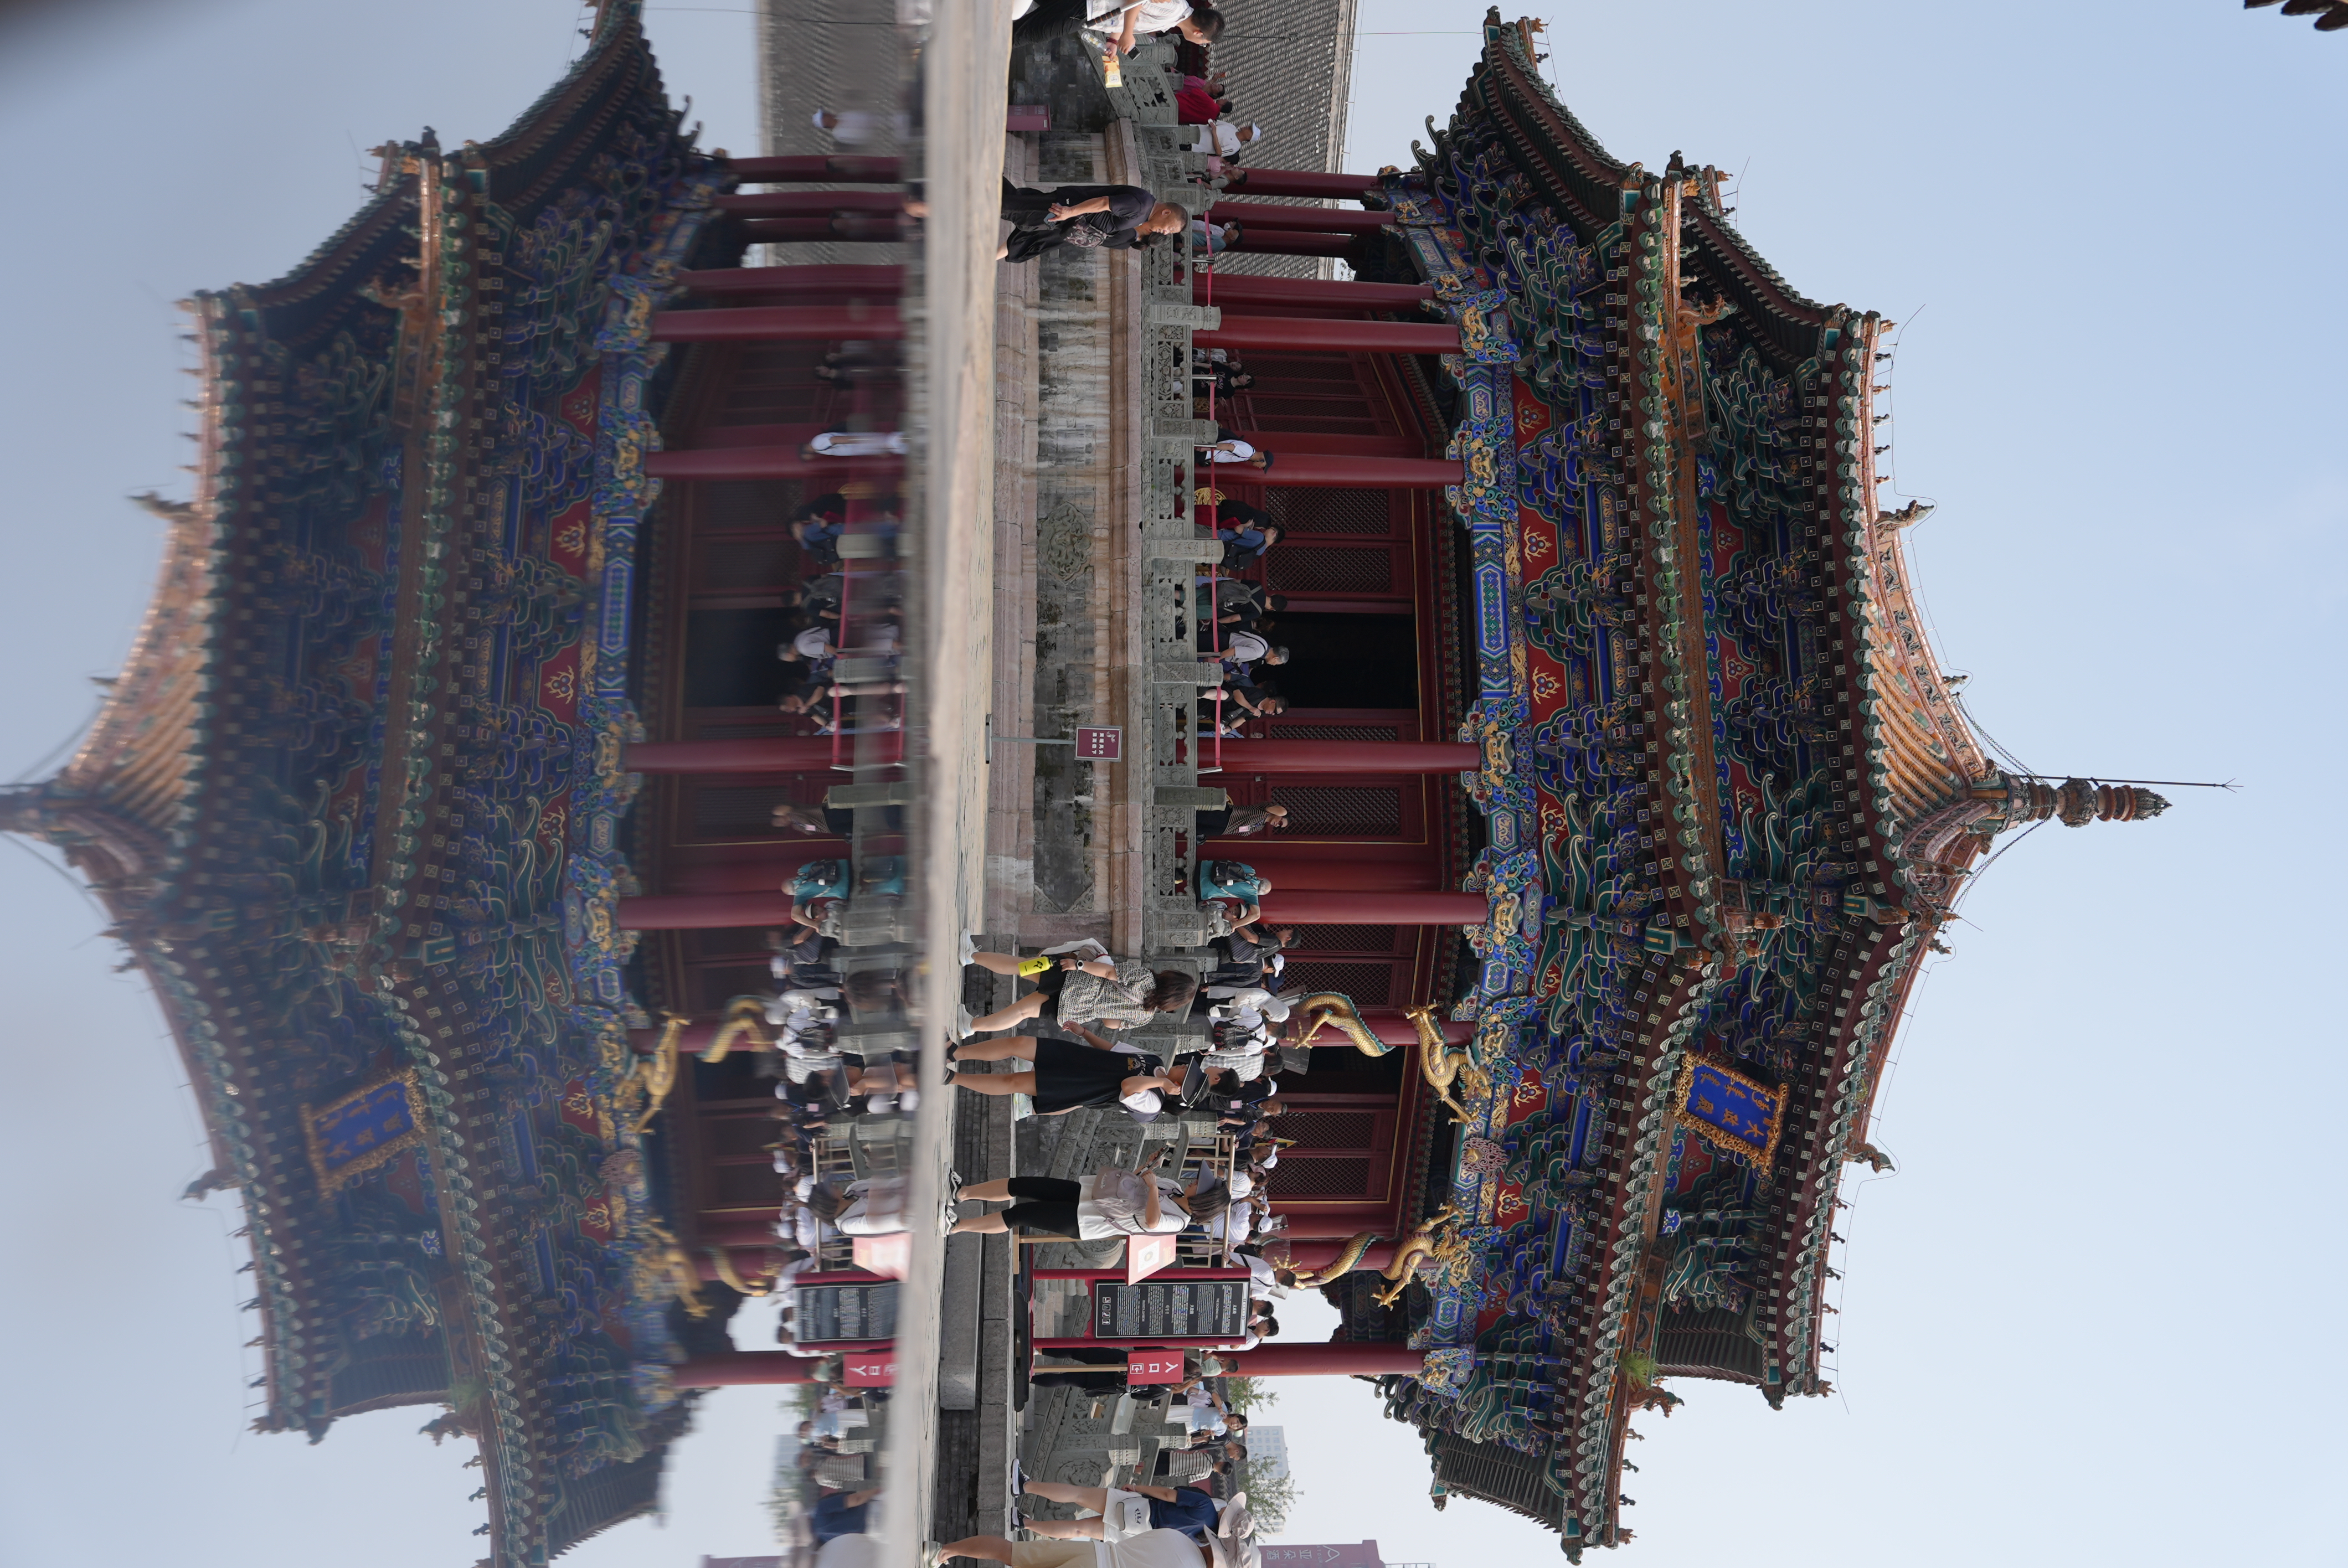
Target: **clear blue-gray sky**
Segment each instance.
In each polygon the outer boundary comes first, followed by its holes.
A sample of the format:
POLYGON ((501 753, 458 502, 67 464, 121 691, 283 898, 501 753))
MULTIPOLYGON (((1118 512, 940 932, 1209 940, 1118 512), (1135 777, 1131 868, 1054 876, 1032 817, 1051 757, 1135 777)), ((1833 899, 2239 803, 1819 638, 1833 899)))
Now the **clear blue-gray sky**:
MULTIPOLYGON (((2337 384, 2348 304, 2338 282, 2346 39, 2222 0, 1981 1, 1969 6, 1684 3, 1549 8, 1561 95, 1612 152, 1659 168, 1674 149, 1740 174, 1737 220, 1797 289, 1904 322, 1890 404, 1898 486, 1941 507, 1911 540, 1944 661, 1998 740, 2039 771, 2244 782, 2239 795, 2182 790, 2156 823, 2039 832, 1973 892, 1903 1031, 1878 1135, 1901 1169, 1849 1188, 1833 1396, 1771 1413, 1750 1390, 1689 1383, 1678 1415, 1640 1421, 1636 1561, 1663 1568, 1865 1559, 1929 1568, 1992 1554, 2014 1564, 2337 1563, 2342 1380, 2323 1327, 2344 1283, 2328 1191, 2347 1033, 2322 995, 2336 885, 2341 702, 2324 673, 2341 631, 2348 477, 2337 384)), ((435 126, 445 141, 493 135, 564 66, 582 15, 560 3, 246 3, 88 11, 83 25, 0 46, 0 132, 13 374, 2 378, 0 657, 15 672, 0 735, 0 776, 15 776, 74 732, 127 647, 149 589, 158 534, 127 493, 186 493, 177 296, 284 272, 356 207, 366 146, 435 126)), ((0 1445, 0 1563, 124 1565, 166 1550, 187 1568, 334 1561, 342 1568, 471 1563, 475 1475, 396 1411, 340 1424, 322 1446, 241 1433, 252 1363, 233 1203, 174 1201, 208 1162, 154 1003, 114 962, 95 908, 26 852, 0 848, 0 958, 13 1010, 16 1196, 0 1218, 12 1414, 0 1445)), ((1356 1382, 1295 1379, 1279 1405, 1303 1493, 1288 1540, 1379 1540, 1388 1557, 1454 1567, 1544 1560, 1555 1538, 1482 1504, 1426 1508, 1425 1459, 1356 1382)), ((579 1550, 581 1568, 633 1568, 761 1549, 772 1396, 732 1390, 680 1450, 665 1527, 633 1523, 579 1550)), ((1424 115, 1447 116, 1477 48, 1481 0, 1363 0, 1349 166, 1406 161, 1424 115)), ((713 144, 755 146, 749 17, 739 9, 652 7, 649 18, 673 93, 691 94, 713 144)), ((1272 0, 1231 0, 1235 26, 1280 24, 1272 0)))

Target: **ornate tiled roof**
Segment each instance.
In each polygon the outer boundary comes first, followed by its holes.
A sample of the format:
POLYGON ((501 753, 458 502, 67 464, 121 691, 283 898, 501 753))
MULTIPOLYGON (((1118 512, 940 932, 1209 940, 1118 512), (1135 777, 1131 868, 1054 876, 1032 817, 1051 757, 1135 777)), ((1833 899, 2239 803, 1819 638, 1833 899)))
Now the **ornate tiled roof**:
MULTIPOLYGON (((1210 52, 1212 68, 1225 72, 1237 121, 1260 124, 1265 131, 1261 151, 1248 150, 1241 164, 1296 170, 1336 172, 1344 154, 1358 0, 1296 0, 1274 8, 1250 6, 1231 10, 1230 26, 1210 52)), ((1218 270, 1231 275, 1311 277, 1325 275, 1329 262, 1314 258, 1236 251, 1218 262, 1218 270)), ((1250 200, 1282 205, 1328 205, 1293 199, 1251 196, 1250 200)))
POLYGON ((1841 1164, 1860 1158, 1880 1066, 1923 948, 1989 837, 2030 820, 2130 819, 2165 804, 2144 792, 2012 778, 1989 765, 1932 663, 1898 540, 1901 517, 1879 514, 1869 440, 1879 318, 1799 297, 1726 226, 1713 170, 1621 163, 1555 102, 1529 62, 1532 24, 1501 25, 1496 11, 1458 114, 1413 172, 1385 179, 1401 242, 1462 333, 1455 449, 1468 475, 1448 496, 1470 541, 1478 698, 1462 734, 1484 743, 1485 767, 1468 782, 1491 839, 1468 883, 1491 897, 1490 920, 1468 935, 1481 969, 1457 1015, 1474 1020, 1473 1072, 1433 1285, 1412 1317, 1427 1370, 1390 1391, 1390 1409, 1428 1432, 1440 1492, 1482 1496, 1554 1523, 1569 1553, 1624 1538, 1615 1510, 1625 1425, 1635 1409, 1669 1404, 1665 1375, 1716 1377, 1783 1395, 1822 1392, 1818 1325, 1841 1164))
POLYGON ((322 1434, 339 1416, 405 1404, 448 1405, 435 1430, 474 1435, 486 1454, 493 1561, 517 1568, 652 1504, 661 1448, 684 1419, 667 1375, 678 1270, 644 1173, 644 1081, 624 1036, 634 1016, 620 982, 618 823, 630 797, 618 748, 634 727, 626 682, 634 538, 653 495, 640 459, 654 440, 649 308, 697 243, 719 177, 680 135, 631 5, 606 5, 592 49, 501 138, 448 152, 428 139, 387 149, 385 187, 349 225, 284 278, 192 301, 203 363, 199 493, 171 518, 162 573, 145 626, 86 744, 56 779, 0 799, 0 825, 48 835, 92 878, 171 1020, 219 1163, 202 1184, 240 1188, 249 1221, 267 1373, 262 1429, 322 1434))

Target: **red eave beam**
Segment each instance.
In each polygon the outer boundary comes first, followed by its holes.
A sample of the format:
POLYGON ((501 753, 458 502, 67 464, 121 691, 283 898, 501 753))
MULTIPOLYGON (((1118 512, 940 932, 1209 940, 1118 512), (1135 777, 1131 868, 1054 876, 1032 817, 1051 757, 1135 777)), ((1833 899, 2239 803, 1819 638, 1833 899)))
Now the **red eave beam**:
POLYGON ((1243 228, 1241 238, 1230 247, 1232 252, 1325 257, 1344 257, 1352 254, 1358 239, 1349 234, 1292 231, 1263 227, 1243 228))
POLYGON ((1402 310, 1433 299, 1433 286, 1218 274, 1209 282, 1203 276, 1193 281, 1196 302, 1218 305, 1320 307, 1352 310, 1402 310))
POLYGON ((1360 200, 1365 195, 1380 193, 1377 177, 1355 174, 1252 169, 1236 172, 1226 181, 1226 195, 1265 196, 1312 199, 1360 200))
POLYGON ((1219 328, 1193 333, 1195 345, 1239 350, 1318 350, 1444 354, 1460 353, 1461 340, 1458 326, 1447 323, 1365 321, 1347 318, 1237 315, 1225 313, 1219 328))
MULTIPOLYGON (((1375 1376, 1391 1373, 1416 1375, 1423 1371, 1426 1351, 1391 1342, 1309 1342, 1293 1344, 1262 1343, 1253 1349, 1236 1353, 1218 1352, 1219 1358, 1227 1362, 1227 1370, 1251 1377, 1322 1376, 1375 1376)), ((678 1386, 686 1386, 682 1376, 678 1377, 678 1386)))
POLYGON ((1262 230, 1344 234, 1348 236, 1375 234, 1395 224, 1395 214, 1385 211, 1350 211, 1334 209, 1218 200, 1210 207, 1205 217, 1213 223, 1239 223, 1244 231, 1262 230))
POLYGON ((1244 465, 1218 466, 1221 472, 1211 474, 1201 468, 1199 483, 1260 485, 1273 487, 1398 488, 1437 488, 1463 482, 1464 467, 1461 462, 1447 459, 1382 458, 1331 454, 1280 451, 1278 434, 1241 433, 1241 438, 1273 455, 1273 466, 1266 471, 1244 465))
POLYGON ((765 1351, 733 1351, 690 1358, 672 1369, 671 1380, 677 1388, 705 1388, 808 1383, 813 1380, 819 1358, 797 1357, 782 1350, 765 1351))
POLYGON ((654 774, 768 774, 820 771, 829 767, 833 751, 829 738, 763 737, 703 742, 648 743, 624 748, 622 765, 624 771, 654 774))
POLYGON ((1481 926, 1489 916, 1488 902, 1483 894, 1436 891, 1401 892, 1298 890, 1285 892, 1276 888, 1261 896, 1262 917, 1272 925, 1311 925, 1481 926))
MULTIPOLYGON (((1225 740, 1219 752, 1223 773, 1275 774, 1286 775, 1429 774, 1475 771, 1482 766, 1482 747, 1471 743, 1225 740)), ((628 753, 631 758, 647 748, 636 747, 628 753)), ((723 743, 728 744, 777 743, 723 743)))
POLYGON ((799 306, 752 306, 654 313, 651 334, 653 341, 675 343, 815 341, 895 339, 903 336, 902 322, 893 303, 850 305, 799 306))

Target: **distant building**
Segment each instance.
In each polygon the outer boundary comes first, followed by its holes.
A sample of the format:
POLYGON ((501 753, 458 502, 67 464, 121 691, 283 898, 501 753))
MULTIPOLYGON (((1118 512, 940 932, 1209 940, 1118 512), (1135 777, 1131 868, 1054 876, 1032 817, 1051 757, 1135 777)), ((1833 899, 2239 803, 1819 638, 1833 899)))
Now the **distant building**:
POLYGON ((1347 1544, 1260 1543, 1263 1568, 1385 1568, 1375 1540, 1347 1544))
POLYGON ((1277 1426, 1251 1426, 1246 1434, 1249 1475, 1251 1481, 1273 1481, 1289 1479, 1291 1471, 1283 1429, 1277 1426))

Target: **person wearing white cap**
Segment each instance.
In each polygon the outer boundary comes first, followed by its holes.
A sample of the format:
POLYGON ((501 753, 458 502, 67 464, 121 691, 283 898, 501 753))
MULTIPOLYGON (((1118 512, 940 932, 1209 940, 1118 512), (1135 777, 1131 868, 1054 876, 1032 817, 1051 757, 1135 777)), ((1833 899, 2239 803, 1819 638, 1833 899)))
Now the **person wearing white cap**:
POLYGON ((1235 157, 1242 148, 1251 146, 1264 134, 1260 124, 1237 125, 1229 120, 1218 120, 1200 128, 1201 134, 1192 149, 1226 158, 1235 157))
POLYGON ((887 117, 862 110, 835 110, 827 108, 815 111, 811 118, 815 128, 831 135, 836 142, 843 146, 862 146, 880 140, 885 131, 892 132, 897 140, 903 140, 909 129, 908 117, 901 114, 887 117))
POLYGON ((980 1535, 925 1548, 922 1560, 926 1568, 934 1568, 955 1556, 968 1557, 1025 1568, 1262 1568, 1262 1554, 1253 1538, 1253 1521, 1245 1505, 1246 1494, 1240 1491, 1223 1508, 1214 1529, 1197 1539, 1176 1529, 1152 1529, 1117 1540, 1042 1540, 1014 1542, 1003 1537, 980 1535))
POLYGON ((850 457, 905 455, 907 448, 905 435, 901 431, 877 432, 836 431, 819 434, 802 447, 802 456, 810 458, 819 456, 850 457))

